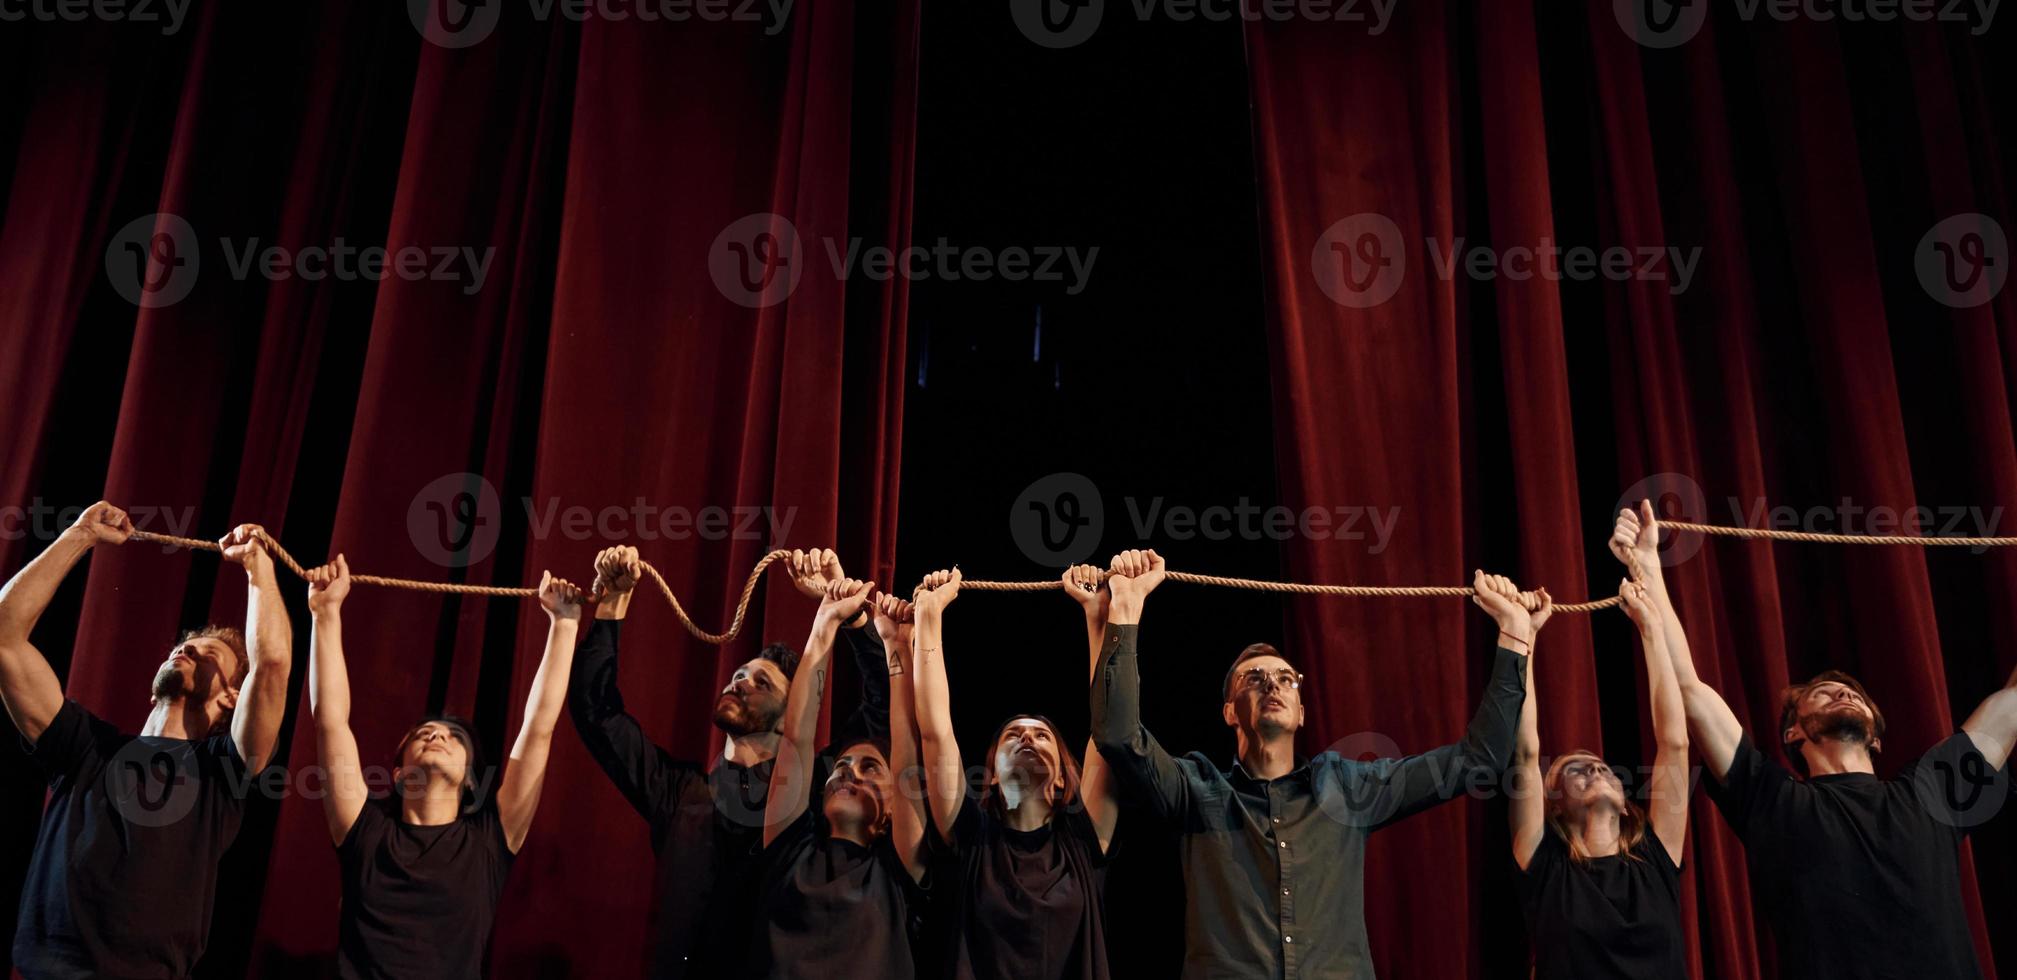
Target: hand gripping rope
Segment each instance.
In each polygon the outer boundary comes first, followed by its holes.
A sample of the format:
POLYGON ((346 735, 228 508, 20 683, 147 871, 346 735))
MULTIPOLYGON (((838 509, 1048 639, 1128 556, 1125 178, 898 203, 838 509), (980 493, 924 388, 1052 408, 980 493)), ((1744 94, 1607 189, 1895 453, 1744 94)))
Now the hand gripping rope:
MULTIPOLYGON (((1662 520, 1661 529, 1727 537, 1832 544, 1986 548, 2017 546, 2017 537, 1928 537, 1912 535, 1852 535, 1731 527, 1662 520)), ((1471 587, 1443 586, 1370 586, 1320 585, 1239 578, 1173 571, 1165 573, 1168 581, 1197 585, 1299 595, 1412 598, 1469 597, 1475 593, 1471 587)), ((721 634, 707 631, 693 621, 661 574, 647 562, 639 562, 645 577, 657 586, 684 627, 698 640, 715 645, 727 644, 741 632, 752 596, 767 567, 791 553, 776 549, 764 555, 751 570, 740 593, 731 622, 721 634)), ((506 598, 533 598, 537 589, 448 583, 353 574, 354 583, 438 594, 461 594, 506 598)), ((1038 592, 1062 588, 1062 581, 1000 581, 964 580, 962 590, 1009 592, 1038 592)), ((217 542, 135 530, 129 540, 158 543, 193 550, 222 552, 217 542)), ((306 578, 306 569, 275 540, 261 532, 260 536, 272 557, 297 577, 306 578)), ((1556 612, 1585 613, 1619 606, 1621 599, 1615 596, 1598 601, 1554 604, 1556 612)), ((1539 603, 1533 592, 1522 593, 1523 603, 1532 608, 1539 603)))

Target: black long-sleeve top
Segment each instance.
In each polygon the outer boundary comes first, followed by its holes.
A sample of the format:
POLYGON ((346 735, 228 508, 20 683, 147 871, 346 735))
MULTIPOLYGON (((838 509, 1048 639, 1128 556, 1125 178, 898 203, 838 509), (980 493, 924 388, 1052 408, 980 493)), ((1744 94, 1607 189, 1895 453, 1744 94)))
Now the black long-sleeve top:
MULTIPOLYGON (((586 748, 638 813, 648 821, 657 867, 650 924, 650 976, 664 978, 743 977, 751 920, 757 908, 763 819, 774 761, 745 766, 722 760, 710 771, 697 762, 678 760, 649 739, 625 707, 617 682, 620 621, 597 619, 580 642, 574 659, 568 698, 570 713, 586 748)), ((841 629, 839 642, 851 651, 862 677, 862 703, 834 730, 835 742, 888 733, 888 679, 885 652, 871 629, 841 629)))
POLYGON ((1090 699, 1096 747, 1143 806, 1178 832, 1186 890, 1186 978, 1373 978, 1365 925, 1363 885, 1366 839, 1372 831, 1454 797, 1469 780, 1500 775, 1510 759, 1525 691, 1525 656, 1499 648, 1486 693, 1462 741, 1407 758, 1360 761, 1329 752, 1300 763, 1291 773, 1272 780, 1255 779, 1238 764, 1223 772, 1200 752, 1173 758, 1140 723, 1136 625, 1110 626, 1090 699))

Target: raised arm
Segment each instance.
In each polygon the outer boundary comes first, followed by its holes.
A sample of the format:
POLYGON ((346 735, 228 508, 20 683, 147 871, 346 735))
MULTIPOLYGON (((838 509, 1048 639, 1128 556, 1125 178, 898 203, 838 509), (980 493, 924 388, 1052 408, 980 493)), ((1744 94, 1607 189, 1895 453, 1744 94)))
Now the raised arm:
POLYGON ((1983 701, 1962 726, 1990 766, 1998 770, 2003 769, 2017 740, 2017 671, 2013 673, 2005 687, 1983 701))
POLYGON ((242 524, 219 542, 226 559, 243 565, 247 578, 247 619, 244 631, 248 644, 249 670, 239 692, 231 723, 232 741, 249 772, 262 771, 278 749, 279 732, 287 711, 293 633, 261 527, 242 524))
POLYGON ((1517 866, 1523 871, 1528 868, 1546 832, 1546 804, 1542 773, 1539 767, 1540 745, 1538 729, 1534 671, 1530 662, 1525 679, 1525 696, 1521 707, 1511 763, 1509 769, 1509 820, 1514 858, 1517 866))
POLYGON ((549 629, 542 659, 530 687, 520 730, 503 773, 498 794, 499 816, 509 850, 515 854, 523 844, 537 809, 555 728, 565 705, 567 684, 585 597, 579 588, 544 571, 537 598, 549 617, 549 629))
MULTIPOLYGON (((1103 587, 1101 570, 1092 565, 1078 565, 1067 569, 1062 576, 1064 591, 1080 605, 1084 613, 1088 640, 1089 682, 1096 680, 1106 631, 1109 594, 1103 587)), ((1118 819, 1119 807, 1111 769, 1089 736, 1084 753, 1084 763, 1080 789, 1081 796, 1103 852, 1109 848, 1118 819)))
POLYGON ((655 844, 673 816, 686 781, 702 777, 698 764, 677 762, 647 737, 638 721, 628 713, 618 684, 621 626, 641 574, 638 552, 631 546, 606 548, 597 555, 595 590, 602 598, 596 605, 593 618, 572 659, 567 697, 570 715, 585 748, 637 812, 651 823, 655 844))
MULTIPOLYGON (((913 665, 917 725, 932 821, 941 839, 949 843, 967 787, 960 749, 956 742, 949 703, 949 690, 944 666, 943 617, 947 605, 957 596, 961 579, 958 571, 936 571, 926 576, 913 594, 915 625, 913 665)), ((887 632, 883 643, 890 643, 887 632)))
POLYGON ((1684 853, 1689 806, 1688 739, 1685 711, 1667 648, 1668 628, 1652 590, 1642 583, 1626 579, 1620 583, 1620 594, 1627 614, 1638 628, 1647 673, 1653 732, 1657 746, 1648 802, 1648 813, 1652 828, 1678 868, 1684 853))
POLYGON ((874 609, 874 627, 888 653, 884 673, 889 683, 891 716, 889 720, 890 762, 897 798, 890 806, 890 834, 893 847, 914 881, 921 881, 925 873, 925 800, 918 767, 918 734, 915 718, 913 682, 916 676, 912 652, 913 610, 910 603, 887 595, 878 595, 874 609))
POLYGON ((1091 692, 1092 741, 1099 755, 1112 767, 1115 777, 1133 788, 1156 816, 1165 821, 1181 817, 1190 807, 1190 782, 1182 767, 1140 723, 1140 680, 1136 652, 1138 629, 1146 597, 1165 578, 1165 561, 1152 550, 1123 552, 1113 559, 1107 581, 1110 597, 1102 649, 1091 692))
POLYGON ((1479 571, 1474 578, 1475 602, 1492 613, 1501 627, 1492 673, 1481 701, 1461 741, 1401 759, 1383 759, 1347 766, 1353 800, 1364 800, 1357 818, 1369 829, 1377 829, 1455 797, 1468 782, 1500 779, 1511 760, 1527 686, 1526 667, 1536 629, 1551 615, 1552 605, 1543 590, 1541 606, 1531 613, 1517 602, 1518 588, 1502 576, 1488 576, 1479 571))
POLYGON ((1709 770, 1720 783, 1727 775, 1743 737, 1742 725, 1723 697, 1699 679, 1688 643, 1665 586, 1662 567, 1658 557, 1658 523, 1651 501, 1641 501, 1639 511, 1621 510, 1610 543, 1611 550, 1631 569, 1633 578, 1644 585, 1661 614, 1665 644, 1686 715, 1689 731, 1709 770))
POLYGON ((368 786, 363 778, 357 745, 349 721, 351 699, 341 635, 341 607, 350 590, 351 580, 346 558, 340 553, 334 562, 307 573, 312 632, 308 686, 311 712, 317 735, 318 765, 322 768, 327 789, 323 797, 323 810, 332 842, 340 846, 350 832, 368 798, 368 786))
MULTIPOLYGON (((889 736, 892 716, 890 701, 890 676, 887 670, 888 654, 871 624, 869 609, 866 605, 854 619, 843 623, 836 636, 836 646, 853 660, 859 680, 859 701, 844 718, 835 715, 829 746, 856 739, 889 736)), ((823 599, 827 588, 833 583, 845 579, 845 571, 836 553, 829 549, 810 549, 792 552, 786 563, 793 584, 803 594, 817 601, 823 599)))
POLYGON ((31 744, 37 742, 64 704, 63 685, 42 653, 30 642, 30 634, 69 571, 98 544, 125 544, 134 529, 127 513, 102 500, 92 505, 52 544, 0 588, 0 699, 21 736, 31 744))
POLYGON ((841 623, 855 618, 872 596, 874 583, 844 579, 831 585, 814 618, 813 625, 799 664, 793 677, 785 709, 765 811, 764 842, 766 848, 805 811, 810 798, 810 786, 817 749, 814 744, 820 710, 826 698, 833 645, 841 623))

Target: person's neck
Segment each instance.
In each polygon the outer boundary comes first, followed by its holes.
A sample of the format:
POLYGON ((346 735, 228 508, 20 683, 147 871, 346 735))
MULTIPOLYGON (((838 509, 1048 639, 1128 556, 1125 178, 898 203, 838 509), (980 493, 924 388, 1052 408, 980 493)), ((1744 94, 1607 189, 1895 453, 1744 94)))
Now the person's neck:
POLYGON ((1810 777, 1855 773, 1874 774, 1874 763, 1867 745, 1860 741, 1851 741, 1829 738, 1802 742, 1801 750, 1810 777))
POLYGON ((722 757, 724 761, 749 768, 771 759, 776 755, 779 737, 775 731, 745 735, 728 735, 725 740, 722 757))
POLYGON ((1272 780, 1286 775, 1295 768, 1294 733, 1280 733, 1269 736, 1241 732, 1239 738, 1238 754, 1240 763, 1250 776, 1264 780, 1272 780))
POLYGON ((1592 857, 1610 856, 1620 852, 1622 848, 1619 810, 1607 803, 1600 803, 1585 809, 1581 823, 1570 827, 1581 842, 1584 853, 1592 857))
POLYGON ((401 809, 403 823, 420 826, 438 826, 455 822, 460 816, 462 804, 462 787, 442 776, 430 774, 423 786, 413 787, 402 793, 401 809))
POLYGON ((1000 785, 1007 827, 1017 831, 1032 831, 1044 827, 1052 817, 1052 807, 1045 788, 1031 787, 1017 779, 1003 779, 1000 785))
POLYGON ((865 848, 873 846, 875 837, 866 826, 851 822, 841 823, 829 823, 829 836, 833 838, 847 840, 865 848))
POLYGON ((187 698, 155 700, 140 734, 144 736, 192 740, 207 736, 213 724, 204 706, 187 698))

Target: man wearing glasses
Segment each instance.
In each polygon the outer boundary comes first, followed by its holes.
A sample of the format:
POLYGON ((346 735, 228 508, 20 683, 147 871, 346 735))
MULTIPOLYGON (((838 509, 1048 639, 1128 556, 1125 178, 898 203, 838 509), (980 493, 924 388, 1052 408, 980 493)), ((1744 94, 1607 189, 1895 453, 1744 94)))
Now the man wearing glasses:
POLYGON ((1406 758, 1360 761, 1329 752, 1307 760, 1297 756, 1293 740, 1304 719, 1300 674, 1269 644, 1251 644, 1236 657, 1223 686, 1223 718, 1236 731, 1238 756, 1230 772, 1221 770, 1200 752, 1174 758, 1141 726, 1136 641, 1143 601, 1165 576, 1165 561, 1153 551, 1129 551, 1113 558, 1107 583, 1111 595, 1104 651, 1090 696, 1094 740, 1101 754, 1153 814, 1179 834, 1186 889, 1186 978, 1373 977, 1363 913, 1365 841, 1370 832, 1455 796, 1468 779, 1498 776, 1510 759, 1525 692, 1525 673, 1537 618, 1545 620, 1547 605, 1532 613, 1510 599, 1512 583, 1478 573, 1478 604, 1496 618, 1501 631, 1489 688, 1462 742, 1406 758))

